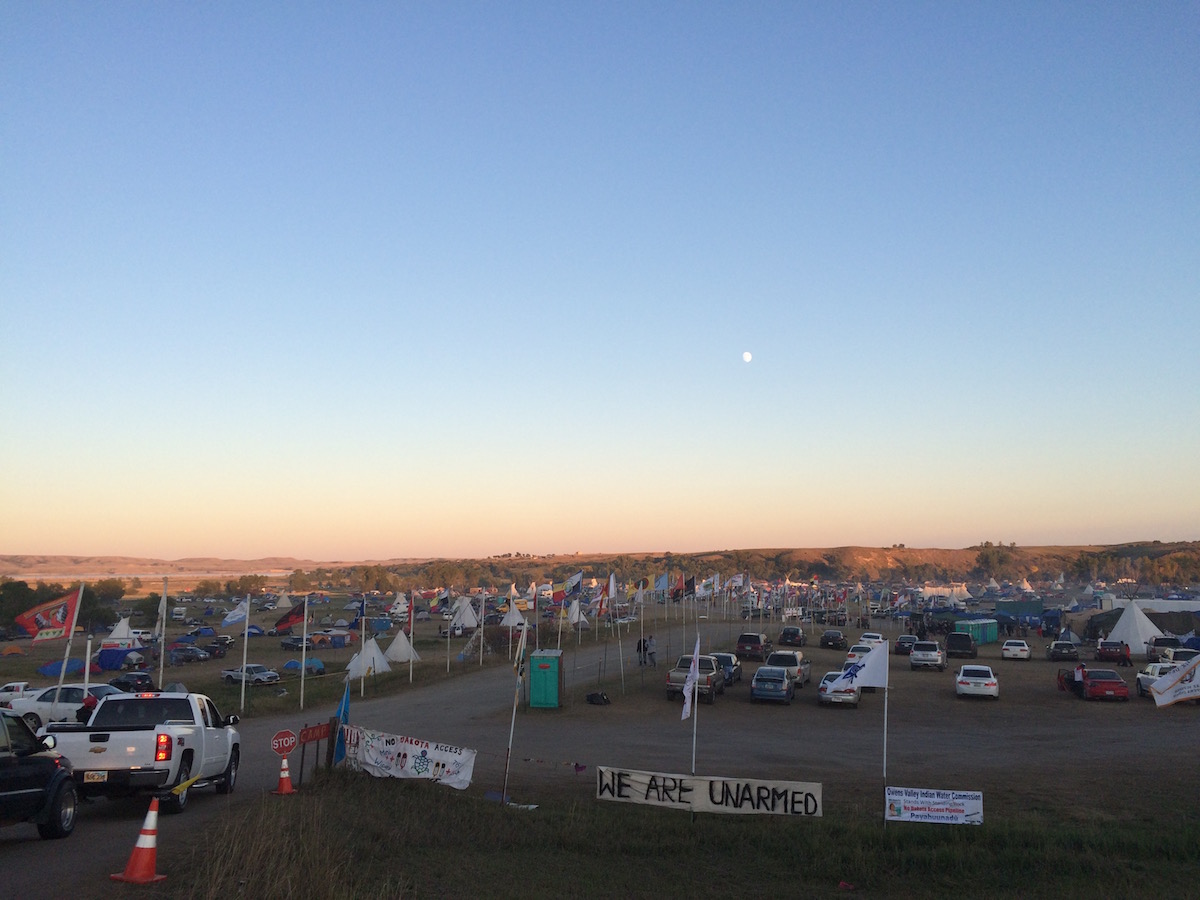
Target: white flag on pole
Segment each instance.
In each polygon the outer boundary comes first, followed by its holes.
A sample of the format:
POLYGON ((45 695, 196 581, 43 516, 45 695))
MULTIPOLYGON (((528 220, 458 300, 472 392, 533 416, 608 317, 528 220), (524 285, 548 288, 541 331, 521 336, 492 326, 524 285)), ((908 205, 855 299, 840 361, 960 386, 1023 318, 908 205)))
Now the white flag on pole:
POLYGON ((1200 668, 1200 655, 1180 669, 1171 670, 1151 684, 1151 692, 1157 706, 1166 706, 1185 700, 1200 700, 1200 679, 1196 676, 1200 668))
POLYGON ((240 623, 246 620, 248 616, 249 606, 249 597, 246 600, 240 603, 223 618, 221 624, 223 628, 232 625, 240 623))
POLYGON ((699 677, 698 658, 700 654, 700 639, 697 635, 695 648, 685 683, 683 695, 684 705, 681 720, 686 720, 691 716, 693 698, 699 677))
POLYGON ((829 684, 827 690, 831 692, 841 688, 888 687, 888 665, 889 657, 886 645, 878 645, 859 660, 842 672, 839 678, 829 684))

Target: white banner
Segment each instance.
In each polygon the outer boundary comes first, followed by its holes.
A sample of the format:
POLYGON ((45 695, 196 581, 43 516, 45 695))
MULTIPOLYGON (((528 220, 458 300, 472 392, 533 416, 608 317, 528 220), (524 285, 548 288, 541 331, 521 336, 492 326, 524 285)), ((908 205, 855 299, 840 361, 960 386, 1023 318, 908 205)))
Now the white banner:
POLYGON ((676 775, 601 767, 597 768, 597 799, 673 808, 695 812, 742 814, 768 814, 809 817, 822 817, 822 784, 676 775))
POLYGON ((343 725, 346 749, 346 761, 351 769, 365 771, 377 777, 418 778, 431 780, 459 789, 466 789, 471 783, 476 751, 413 738, 372 731, 354 726, 343 725))
POLYGON ((949 824, 983 824, 983 792, 942 790, 918 788, 886 787, 886 800, 885 821, 902 821, 949 824))

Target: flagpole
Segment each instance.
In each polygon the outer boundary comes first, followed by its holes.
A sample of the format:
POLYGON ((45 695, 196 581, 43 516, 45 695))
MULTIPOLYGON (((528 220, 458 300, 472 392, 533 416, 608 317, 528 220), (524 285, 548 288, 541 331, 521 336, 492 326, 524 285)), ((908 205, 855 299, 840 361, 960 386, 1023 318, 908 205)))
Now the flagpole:
POLYGON ((168 584, 168 579, 165 575, 163 578, 163 589, 162 598, 160 604, 160 616, 161 624, 159 636, 160 673, 158 689, 162 690, 165 676, 165 650, 166 604, 168 584))
MULTIPOLYGON (((365 620, 366 600, 364 596, 360 603, 360 613, 359 617, 360 627, 360 646, 359 655, 363 654, 365 649, 365 620)), ((360 683, 360 698, 365 697, 365 676, 366 666, 361 666, 360 683)))
POLYGON ((241 688, 240 693, 241 711, 245 711, 246 685, 246 669, 248 654, 248 648, 250 601, 250 596, 248 592, 245 601, 246 606, 244 620, 243 651, 243 659, 241 673, 241 688))
POLYGON ((409 601, 408 617, 409 633, 409 664, 410 684, 413 684, 413 668, 415 651, 413 641, 413 633, 415 625, 415 603, 416 595, 414 590, 409 601))
POLYGON ((501 804, 506 806, 509 802, 507 792, 509 776, 511 753, 515 730, 515 718, 520 697, 524 666, 523 660, 527 637, 527 631, 522 628, 522 633, 518 646, 518 654, 514 664, 516 671, 516 679, 508 745, 506 750, 505 771, 501 795, 501 804))
POLYGON ((302 647, 300 701, 300 710, 303 711, 304 707, 306 674, 307 664, 307 647, 308 643, 307 632, 307 593, 301 599, 303 605, 302 624, 302 647))
POLYGON ((75 627, 77 622, 79 609, 82 604, 82 592, 84 588, 84 583, 80 582, 70 625, 67 634, 63 658, 60 670, 58 685, 51 709, 51 718, 52 718, 60 696, 64 680, 75 627))

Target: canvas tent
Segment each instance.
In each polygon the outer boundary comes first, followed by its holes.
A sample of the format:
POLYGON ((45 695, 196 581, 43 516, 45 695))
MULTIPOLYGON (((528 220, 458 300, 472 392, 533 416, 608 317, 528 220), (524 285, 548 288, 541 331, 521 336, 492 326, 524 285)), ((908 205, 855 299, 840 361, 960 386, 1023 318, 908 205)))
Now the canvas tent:
POLYGON ((465 629, 472 629, 478 627, 478 619, 471 603, 467 598, 460 598, 457 603, 451 625, 452 629, 459 626, 465 629))
POLYGON ((1144 612, 1134 603, 1130 603, 1125 608, 1116 624, 1108 636, 1108 640, 1119 641, 1129 646, 1131 653, 1142 653, 1152 639, 1164 633, 1151 622, 1144 612))
POLYGON ((405 632, 401 629, 391 643, 385 654, 386 659, 398 663, 403 663, 411 661, 420 661, 420 656, 410 643, 405 632))
POLYGON ((348 678, 356 678, 390 672, 391 668, 384 654, 373 637, 367 640, 360 651, 353 656, 347 666, 348 678))

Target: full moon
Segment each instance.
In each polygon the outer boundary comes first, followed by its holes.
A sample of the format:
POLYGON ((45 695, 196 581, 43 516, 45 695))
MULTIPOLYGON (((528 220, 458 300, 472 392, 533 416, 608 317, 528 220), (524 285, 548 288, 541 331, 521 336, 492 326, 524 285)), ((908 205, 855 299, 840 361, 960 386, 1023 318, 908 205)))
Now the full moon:
POLYGON ((750 351, 745 351, 742 355, 744 362, 749 363, 752 359, 752 355, 750 351))

